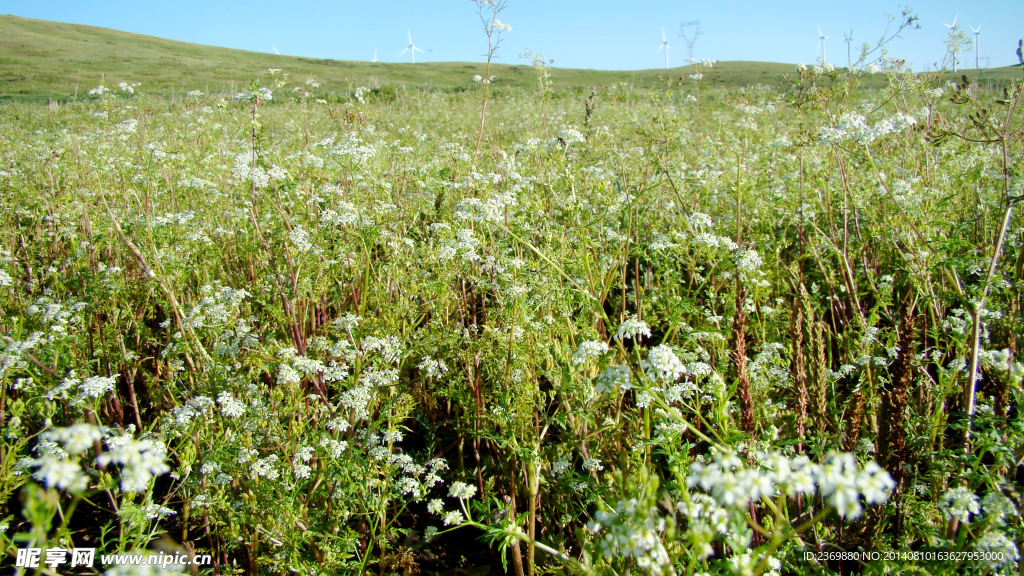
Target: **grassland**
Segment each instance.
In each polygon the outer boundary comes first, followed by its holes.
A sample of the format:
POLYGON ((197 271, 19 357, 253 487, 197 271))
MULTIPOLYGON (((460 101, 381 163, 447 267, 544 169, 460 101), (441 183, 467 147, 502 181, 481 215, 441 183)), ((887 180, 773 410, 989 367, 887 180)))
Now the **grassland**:
MULTIPOLYGON (((213 555, 198 574, 535 574, 630 575, 810 573, 799 546, 828 550, 995 550, 1015 559, 1024 530, 1017 454, 1024 453, 1024 368, 1018 357, 1024 326, 1024 226, 1012 209, 1020 194, 1020 91, 1008 102, 982 89, 976 101, 936 80, 889 72, 885 90, 862 89, 858 78, 808 69, 786 88, 606 87, 584 94, 511 88, 492 102, 480 134, 481 90, 384 90, 332 95, 303 81, 227 100, 213 93, 170 98, 120 89, 73 103, 0 105, 0 550, 13 558, 23 547, 97 546, 99 553, 153 554, 156 548, 213 555)), ((1002 561, 997 574, 1016 572, 1016 561, 1002 561)))
MULTIPOLYGON (((61 100, 78 97, 99 83, 141 82, 144 92, 168 94, 193 90, 233 92, 246 86, 254 72, 270 67, 281 68, 296 77, 316 76, 327 91, 346 91, 357 86, 391 84, 455 90, 470 85, 473 74, 484 74, 483 63, 443 62, 412 64, 318 59, 268 54, 188 43, 103 28, 2 15, 0 19, 0 100, 61 100)), ((638 87, 651 87, 666 77, 684 77, 696 71, 693 65, 666 70, 610 71, 553 68, 551 78, 557 88, 605 86, 624 81, 638 87)), ((732 87, 759 84, 778 85, 793 68, 793 64, 733 61, 720 63, 706 73, 705 83, 710 86, 732 87)), ((530 86, 537 82, 532 68, 527 65, 496 64, 493 68, 495 89, 530 86)), ((1013 71, 1006 68, 987 71, 988 79, 1011 78, 1013 71)), ((881 76, 868 84, 884 84, 881 76)))
MULTIPOLYGON (((298 61, 257 55, 160 95, 160 70, 213 65, 201 46, 188 58, 114 44, 94 54, 136 54, 142 64, 119 77, 108 70, 103 91, 70 102, 0 104, 0 556, 25 559, 26 548, 94 547, 105 576, 155 573, 111 566, 105 554, 211 556, 194 574, 622 576, 836 574, 1016 574, 1024 535, 1024 363, 1024 224, 1016 207, 1024 195, 1024 87, 996 93, 890 67, 875 77, 813 67, 794 70, 787 85, 709 86, 718 65, 685 82, 611 84, 588 89, 499 87, 482 117, 484 86, 407 85, 355 76, 351 93, 298 61), (817 567, 803 551, 878 551, 880 559, 853 567, 821 556, 817 567), (907 550, 985 554, 970 565, 906 560, 907 550), (218 91, 258 73, 263 87, 224 98, 218 91), (265 68, 270 64, 293 73, 286 83, 265 68), (145 82, 153 92, 133 91, 120 80, 145 82)), ((2 52, 44 59, 27 48, 2 52)))

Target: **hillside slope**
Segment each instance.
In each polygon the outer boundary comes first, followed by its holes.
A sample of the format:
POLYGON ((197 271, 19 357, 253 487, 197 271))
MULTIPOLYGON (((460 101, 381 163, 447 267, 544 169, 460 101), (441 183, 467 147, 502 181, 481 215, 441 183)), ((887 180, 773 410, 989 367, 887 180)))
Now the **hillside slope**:
MULTIPOLYGON (((80 96, 98 83, 139 82, 148 93, 168 93, 195 90, 231 92, 248 85, 248 80, 270 67, 284 69, 295 81, 315 76, 326 90, 342 90, 361 85, 372 86, 385 83, 448 88, 470 85, 472 76, 485 73, 483 63, 441 62, 411 64, 332 60, 276 55, 194 44, 97 27, 0 15, 0 99, 38 99, 80 96)), ((608 71, 554 68, 550 74, 557 87, 604 85, 620 82, 651 86, 662 77, 683 77, 694 72, 693 65, 666 70, 608 71)), ((705 84, 729 86, 778 83, 794 66, 787 64, 756 62, 721 62, 705 74, 705 84)), ((496 86, 531 86, 537 82, 531 66, 498 64, 491 67, 496 86)), ((1011 69, 1000 69, 987 72, 992 79, 1011 75, 1011 69)))

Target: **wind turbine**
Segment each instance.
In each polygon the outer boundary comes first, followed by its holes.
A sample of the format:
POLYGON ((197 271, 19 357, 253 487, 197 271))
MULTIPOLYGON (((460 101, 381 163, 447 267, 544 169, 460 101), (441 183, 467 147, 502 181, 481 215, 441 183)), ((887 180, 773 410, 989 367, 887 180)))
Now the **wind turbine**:
POLYGON ((818 30, 819 34, 819 45, 821 46, 822 56, 822 64, 827 63, 825 44, 825 40, 830 37, 824 35, 821 30, 820 26, 816 26, 818 30))
POLYGON ((414 65, 415 61, 415 52, 418 51, 422 52, 424 51, 415 46, 411 38, 411 31, 407 30, 409 44, 400 54, 400 56, 409 50, 411 57, 411 61, 414 65))
MULTIPOLYGON (((943 23, 943 25, 950 29, 951 36, 954 34, 957 28, 956 22, 958 18, 958 14, 957 13, 952 23, 952 24, 943 23)), ((953 66, 953 73, 955 74, 957 70, 958 57, 956 52, 953 52, 952 56, 953 58, 952 62, 953 66)))
POLYGON ((670 46, 666 38, 664 28, 662 30, 663 41, 657 52, 660 52, 663 48, 665 51, 665 68, 668 69, 669 67, 669 62, 668 53, 670 46))
POLYGON ((844 37, 847 44, 848 54, 848 69, 852 67, 850 46, 853 39, 852 35, 853 31, 852 28, 849 35, 844 33, 844 37))
POLYGON ((275 53, 275 54, 280 55, 279 51, 276 48, 272 43, 272 47, 275 53))
POLYGON ((980 69, 979 64, 980 61, 979 56, 979 49, 980 37, 981 25, 977 29, 970 27, 975 35, 975 42, 976 64, 976 70, 980 69))

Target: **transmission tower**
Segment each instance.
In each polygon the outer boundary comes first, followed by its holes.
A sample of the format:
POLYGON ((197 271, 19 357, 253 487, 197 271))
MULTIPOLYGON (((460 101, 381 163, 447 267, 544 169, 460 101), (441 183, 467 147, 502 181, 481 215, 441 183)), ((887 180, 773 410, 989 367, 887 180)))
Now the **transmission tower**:
POLYGON ((684 40, 687 46, 687 61, 694 61, 694 47, 698 37, 702 34, 699 20, 693 20, 695 21, 684 22, 680 24, 681 33, 680 35, 684 40))

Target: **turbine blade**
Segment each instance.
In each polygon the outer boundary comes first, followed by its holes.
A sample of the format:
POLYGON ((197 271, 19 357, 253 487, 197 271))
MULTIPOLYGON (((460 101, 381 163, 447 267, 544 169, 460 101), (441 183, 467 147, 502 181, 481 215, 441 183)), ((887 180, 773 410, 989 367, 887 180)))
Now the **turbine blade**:
POLYGON ((272 43, 272 47, 274 50, 275 54, 280 55, 279 51, 276 48, 272 43))
POLYGON ((408 39, 410 44, 412 44, 411 33, 412 32, 408 29, 407 28, 407 33, 408 39))
POLYGON ((411 48, 415 51, 419 51, 422 52, 424 51, 419 48, 414 46, 411 48))
POLYGON ((824 35, 822 33, 819 25, 816 25, 816 27, 819 33, 819 37, 820 36, 824 35))
POLYGON ((408 47, 404 49, 399 55, 399 56, 403 55, 406 51, 408 51, 409 48, 408 47))

